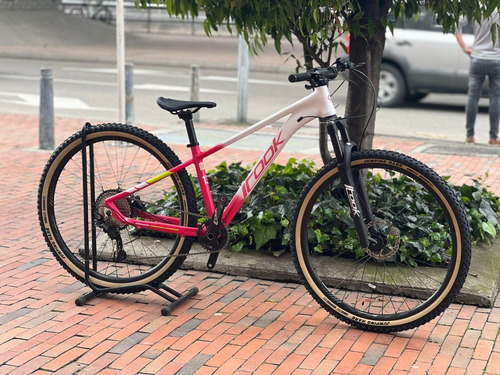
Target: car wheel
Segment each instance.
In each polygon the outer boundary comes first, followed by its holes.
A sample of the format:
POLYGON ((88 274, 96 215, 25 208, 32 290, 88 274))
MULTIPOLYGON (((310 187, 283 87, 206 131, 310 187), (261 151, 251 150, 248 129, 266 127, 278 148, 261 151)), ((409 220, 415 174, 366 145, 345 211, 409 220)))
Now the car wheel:
POLYGON ((407 94, 406 85, 404 78, 399 69, 389 64, 382 64, 381 66, 379 87, 378 100, 378 105, 387 107, 396 106, 402 103, 407 94))

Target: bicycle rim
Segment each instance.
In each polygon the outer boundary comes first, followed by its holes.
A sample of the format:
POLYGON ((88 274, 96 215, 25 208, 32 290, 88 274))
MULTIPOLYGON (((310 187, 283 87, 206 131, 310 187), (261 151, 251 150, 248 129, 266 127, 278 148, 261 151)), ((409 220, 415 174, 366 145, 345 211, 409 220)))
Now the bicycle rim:
MULTIPOLYGON (((94 178, 90 175, 90 164, 88 167, 88 179, 94 181, 95 187, 94 195, 89 192, 88 197, 94 213, 94 223, 89 222, 90 248, 96 247, 96 256, 90 255, 90 279, 95 285, 103 287, 136 287, 147 283, 155 285, 169 277, 180 265, 184 258, 176 255, 187 253, 191 245, 192 239, 174 235, 164 235, 121 224, 110 217, 104 206, 105 199, 159 174, 180 162, 170 149, 154 136, 137 128, 122 125, 108 124, 89 128, 87 139, 88 165, 90 162, 90 146, 93 150, 94 178), (110 233, 118 233, 122 246, 110 233), (92 227, 95 231, 95 244, 92 240, 92 227)), ((85 282, 85 262, 84 257, 85 245, 82 169, 81 136, 78 132, 60 146, 49 161, 43 174, 39 194, 39 208, 42 230, 52 251, 61 264, 78 279, 85 282)), ((194 193, 186 171, 166 178, 152 188, 142 190, 131 198, 117 201, 118 208, 126 215, 133 217, 138 203, 147 211, 178 217, 182 225, 196 225, 196 220, 187 212, 194 211, 194 193), (173 194, 165 198, 165 190, 173 194)))
POLYGON ((388 332, 409 329, 425 323, 441 313, 455 298, 464 282, 470 261, 470 246, 469 229, 460 201, 444 181, 430 169, 417 161, 397 153, 377 150, 353 154, 352 167, 355 176, 360 176, 365 183, 374 220, 366 225, 371 235, 386 243, 384 247, 377 250, 362 249, 358 241, 349 208, 349 202, 335 161, 319 171, 303 192, 299 202, 292 233, 293 252, 296 267, 308 289, 318 302, 334 315, 351 324, 365 329, 388 332))

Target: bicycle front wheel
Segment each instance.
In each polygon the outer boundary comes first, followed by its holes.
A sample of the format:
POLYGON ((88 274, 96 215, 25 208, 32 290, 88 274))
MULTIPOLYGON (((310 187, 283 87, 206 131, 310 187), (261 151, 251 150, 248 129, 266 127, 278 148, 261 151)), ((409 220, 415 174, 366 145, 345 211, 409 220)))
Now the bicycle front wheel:
MULTIPOLYGON (((113 218, 104 206, 104 201, 114 195, 158 175, 181 162, 169 147, 156 137, 141 129, 127 125, 105 124, 86 128, 86 145, 89 207, 83 207, 82 136, 80 132, 72 136, 56 149, 44 169, 39 187, 38 205, 40 225, 48 245, 56 258, 66 270, 80 281, 87 283, 85 275, 85 236, 90 236, 90 249, 96 249, 90 255, 90 281, 98 287, 119 288, 124 292, 141 290, 145 284, 156 286, 173 274, 182 263, 192 244, 192 239, 177 235, 167 235, 126 225, 113 218), (89 211, 88 233, 84 233, 84 209, 89 211)), ((140 219, 142 211, 150 214, 176 217, 180 225, 197 226, 195 196, 188 173, 184 170, 163 179, 155 185, 117 201, 116 205, 123 215, 140 219)))
POLYGON ((451 188, 432 170, 414 159, 395 152, 373 150, 353 153, 351 164, 354 177, 364 185, 373 217, 367 225, 368 234, 383 244, 376 249, 362 248, 359 243, 349 207, 349 197, 341 181, 338 163, 334 161, 321 169, 305 188, 299 200, 292 228, 292 252, 296 268, 310 293, 321 306, 340 319, 359 328, 382 332, 400 331, 413 328, 429 321, 441 313, 456 297, 466 278, 471 256, 470 232, 461 202, 451 188))

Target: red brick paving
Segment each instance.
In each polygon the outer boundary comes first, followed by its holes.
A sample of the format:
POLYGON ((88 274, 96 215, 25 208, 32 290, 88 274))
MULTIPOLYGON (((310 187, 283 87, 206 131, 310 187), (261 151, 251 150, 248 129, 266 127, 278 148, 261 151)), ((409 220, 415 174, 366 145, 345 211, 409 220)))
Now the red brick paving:
MULTIPOLYGON (((314 302, 302 286, 205 272, 179 271, 169 281, 172 286, 184 289, 197 286, 201 292, 165 318, 160 313, 161 299, 152 293, 99 298, 82 307, 76 307, 73 300, 88 290, 64 272, 47 249, 38 227, 36 212, 37 186, 41 171, 50 153, 38 150, 38 123, 36 117, 9 114, 0 116, 0 126, 3 136, 0 142, 1 231, 0 258, 0 374, 61 373, 100 374, 332 374, 500 374, 500 297, 492 309, 453 304, 442 316, 419 328, 396 334, 377 334, 356 330, 328 315, 314 302)), ((440 156, 415 152, 424 141, 380 138, 375 141, 377 147, 397 150, 411 154, 452 179, 456 183, 471 182, 473 178, 490 174, 487 181, 493 191, 500 195, 499 159, 492 157, 466 156, 440 156)), ((57 143, 80 129, 83 122, 76 120, 56 119, 57 143)), ((252 156, 255 151, 222 152, 222 157, 229 162, 252 156)), ((206 160, 207 167, 212 167, 218 160, 206 160)), ((279 161, 286 161, 290 155, 283 155, 279 161)))

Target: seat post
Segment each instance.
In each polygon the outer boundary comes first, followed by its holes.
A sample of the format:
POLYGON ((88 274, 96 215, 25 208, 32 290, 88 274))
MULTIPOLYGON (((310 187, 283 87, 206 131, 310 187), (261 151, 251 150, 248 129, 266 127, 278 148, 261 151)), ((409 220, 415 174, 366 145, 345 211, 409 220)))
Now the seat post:
POLYGON ((199 145, 196 135, 193 122, 193 116, 191 111, 189 110, 183 110, 177 113, 178 117, 182 119, 185 123, 189 141, 189 143, 186 147, 194 147, 199 145))

